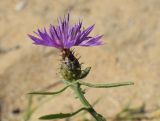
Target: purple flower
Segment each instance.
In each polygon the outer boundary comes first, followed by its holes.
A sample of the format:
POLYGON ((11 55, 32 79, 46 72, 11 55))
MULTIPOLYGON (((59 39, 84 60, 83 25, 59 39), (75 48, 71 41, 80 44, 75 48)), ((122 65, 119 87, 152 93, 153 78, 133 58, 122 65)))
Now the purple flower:
POLYGON ((63 20, 60 19, 59 21, 59 25, 57 26, 50 25, 48 32, 45 27, 44 30, 42 30, 38 29, 37 32, 33 32, 38 36, 36 37, 31 35, 27 35, 34 41, 34 44, 48 46, 57 48, 61 50, 68 49, 72 47, 73 46, 95 46, 102 45, 102 43, 100 40, 102 37, 102 35, 98 35, 93 37, 89 36, 94 27, 94 25, 92 25, 87 28, 82 30, 82 22, 80 21, 72 27, 69 23, 69 12, 67 16, 66 17, 65 15, 63 20))

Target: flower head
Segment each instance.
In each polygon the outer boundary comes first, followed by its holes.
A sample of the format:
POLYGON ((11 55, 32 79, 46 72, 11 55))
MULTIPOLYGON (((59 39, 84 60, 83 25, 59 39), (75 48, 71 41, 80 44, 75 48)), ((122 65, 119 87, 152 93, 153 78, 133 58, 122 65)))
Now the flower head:
POLYGON ((81 65, 79 62, 79 61, 74 54, 75 53, 71 51, 70 48, 74 46, 95 46, 102 45, 102 43, 100 40, 102 37, 102 35, 98 35, 93 37, 89 35, 93 29, 94 27, 94 25, 92 25, 85 29, 82 29, 82 22, 80 21, 72 27, 69 23, 69 12, 68 15, 64 16, 64 19, 59 19, 59 25, 55 26, 51 25, 50 26, 48 30, 47 31, 45 27, 43 31, 39 29, 35 32, 34 33, 38 36, 28 35, 34 42, 34 44, 39 45, 54 47, 60 49, 62 53, 62 58, 61 63, 60 72, 63 78, 68 81, 72 81, 81 79, 86 77, 88 74, 90 70, 90 67, 87 68, 83 70, 81 69, 81 65))
POLYGON ((72 27, 69 23, 69 12, 67 16, 66 17, 65 15, 63 20, 60 19, 59 21, 59 25, 57 26, 50 25, 48 32, 45 27, 44 30, 40 30, 39 28, 36 32, 34 32, 37 36, 37 37, 32 35, 28 35, 34 42, 34 44, 39 45, 41 45, 53 47, 57 48, 61 50, 68 49, 74 46, 97 46, 102 44, 103 43, 99 40, 102 38, 102 35, 98 35, 93 37, 89 36, 94 27, 94 25, 92 25, 87 28, 82 30, 82 22, 80 21, 72 27))

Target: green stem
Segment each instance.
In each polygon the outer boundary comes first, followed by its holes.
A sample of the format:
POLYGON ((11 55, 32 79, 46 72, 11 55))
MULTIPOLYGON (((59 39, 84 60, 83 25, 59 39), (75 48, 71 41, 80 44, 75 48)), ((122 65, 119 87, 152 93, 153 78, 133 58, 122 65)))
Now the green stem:
POLYGON ((81 90, 80 85, 79 83, 75 83, 72 87, 72 88, 76 94, 78 98, 79 98, 81 102, 89 113, 97 120, 95 121, 106 121, 104 117, 97 113, 89 103, 84 96, 81 90))

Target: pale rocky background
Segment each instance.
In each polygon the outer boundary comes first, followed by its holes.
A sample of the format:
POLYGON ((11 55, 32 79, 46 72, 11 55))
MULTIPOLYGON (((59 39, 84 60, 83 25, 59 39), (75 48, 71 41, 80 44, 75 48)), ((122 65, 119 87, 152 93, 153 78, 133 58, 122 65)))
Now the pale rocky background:
MULTIPOLYGON (((106 89, 91 89, 87 90, 86 96, 91 103, 94 103, 97 99, 102 98, 95 106, 95 109, 106 117, 114 117, 126 105, 131 101, 131 105, 136 107, 146 103, 146 110, 150 111, 159 109, 160 105, 160 0, 0 0, 0 121, 23 121, 23 115, 26 108, 28 100, 27 95, 28 92, 43 89, 48 86, 52 85, 61 79, 59 72, 59 63, 60 55, 59 51, 53 48, 49 48, 33 45, 31 40, 27 36, 28 33, 32 33, 38 28, 48 27, 51 24, 57 24, 57 17, 62 17, 70 9, 72 24, 79 19, 83 19, 84 26, 95 24, 95 28, 92 34, 104 34, 103 42, 106 44, 98 47, 87 48, 81 47, 75 48, 77 53, 82 56, 80 61, 84 63, 83 67, 92 66, 91 74, 83 81, 95 83, 121 82, 126 81, 132 81, 136 84, 132 86, 106 89)), ((38 121, 38 117, 45 114, 63 112, 70 112, 77 110, 81 105, 79 101, 75 99, 71 90, 67 90, 62 94, 53 98, 42 105, 33 115, 30 121, 38 121)), ((51 90, 56 90, 60 87, 64 87, 62 83, 57 86, 52 86, 51 90)), ((38 102, 35 97, 34 100, 35 106, 38 102)), ((78 116, 73 119, 73 120, 78 121, 78 116)), ((154 119, 154 121, 160 121, 160 119, 154 119)), ((91 116, 84 114, 89 118, 91 116)))

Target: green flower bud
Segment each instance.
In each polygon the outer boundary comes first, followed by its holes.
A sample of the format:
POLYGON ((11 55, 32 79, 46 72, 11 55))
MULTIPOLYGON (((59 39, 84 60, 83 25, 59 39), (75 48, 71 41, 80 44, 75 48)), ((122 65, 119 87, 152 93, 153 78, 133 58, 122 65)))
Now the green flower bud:
POLYGON ((81 65, 76 57, 75 57, 73 52, 68 49, 64 49, 62 52, 62 61, 60 71, 63 78, 67 81, 72 81, 81 79, 86 77, 88 74, 90 70, 90 67, 86 68, 85 70, 81 70, 81 65))

